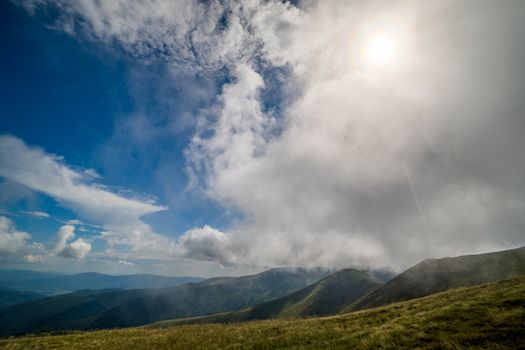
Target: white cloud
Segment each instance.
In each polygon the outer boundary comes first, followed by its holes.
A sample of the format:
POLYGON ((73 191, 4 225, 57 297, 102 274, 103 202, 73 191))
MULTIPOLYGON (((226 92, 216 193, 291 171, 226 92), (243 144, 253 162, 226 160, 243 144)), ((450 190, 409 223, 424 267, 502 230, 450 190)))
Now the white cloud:
POLYGON ((59 254, 59 256, 66 258, 84 259, 91 250, 92 247, 90 243, 86 242, 83 238, 79 238, 66 246, 59 254))
POLYGON ((84 170, 84 172, 85 175, 96 179, 100 179, 102 177, 95 171, 97 170, 91 169, 88 169, 84 170))
MULTIPOLYGON (((293 66, 289 84, 297 89, 296 99, 288 103, 282 117, 280 133, 268 136, 273 117, 261 112, 262 99, 258 93, 265 85, 250 84, 250 76, 236 71, 237 80, 225 86, 218 103, 217 119, 202 125, 189 150, 189 159, 208 193, 220 203, 232 206, 246 215, 247 220, 220 236, 211 235, 189 247, 198 257, 206 253, 209 259, 265 264, 318 264, 341 266, 356 264, 404 267, 425 257, 477 252, 525 244, 523 233, 525 200, 522 183, 516 174, 525 174, 519 149, 523 149, 522 138, 511 130, 523 126, 519 99, 511 100, 508 96, 523 95, 516 74, 524 78, 519 62, 525 55, 503 39, 525 30, 521 20, 512 14, 511 7, 523 7, 515 3, 506 10, 486 2, 474 9, 446 1, 436 6, 405 0, 394 7, 383 2, 369 3, 323 1, 311 6, 299 15, 274 17, 288 19, 274 32, 265 15, 259 24, 265 41, 266 54, 274 63, 286 62, 293 66), (389 70, 368 66, 360 60, 359 51, 368 34, 384 26, 399 36, 400 44, 407 45, 398 64, 389 70), (495 18, 506 26, 495 31, 484 26, 495 18), (464 55, 459 61, 446 59, 451 53, 460 50, 464 55), (494 91, 495 81, 502 82, 501 75, 511 77, 494 91), (473 26, 464 27, 465 17, 473 26), (486 35, 496 40, 487 44, 486 35)), ((243 61, 238 67, 249 70, 243 61)), ((251 76, 261 76, 252 68, 251 76)))
MULTIPOLYGON (((233 81, 225 85, 210 118, 201 118, 187 155, 195 184, 202 185, 206 193, 223 205, 240 211, 247 218, 224 233, 207 226, 190 230, 181 237, 179 248, 158 239, 146 240, 148 229, 138 218, 161 208, 118 196, 82 183, 81 176, 40 151, 37 158, 47 158, 44 174, 57 173, 58 182, 37 180, 17 169, 9 178, 20 176, 26 186, 50 193, 110 228, 100 236, 114 246, 125 243, 151 253, 167 245, 200 259, 216 260, 223 264, 306 265, 345 266, 351 264, 405 266, 425 257, 481 251, 524 244, 525 173, 523 127, 523 89, 525 52, 522 47, 524 2, 462 1, 423 2, 415 0, 366 2, 335 0, 301 2, 299 8, 277 1, 127 1, 94 1, 70 2, 54 1, 60 12, 59 27, 73 34, 81 32, 107 43, 118 42, 130 55, 144 60, 164 61, 175 70, 215 72, 225 66, 233 76, 233 81), (377 68, 363 60, 362 48, 372 33, 388 30, 402 47, 397 64, 389 69, 377 68), (281 116, 264 112, 261 92, 267 87, 264 67, 287 67, 281 116), (73 194, 62 194, 63 183, 75 183, 73 194), (92 197, 109 197, 96 205, 85 207, 92 197)), ((24 1, 33 9, 48 1, 24 1)))
POLYGON ((225 67, 234 68, 241 62, 247 63, 257 56, 263 56, 280 64, 288 63, 289 59, 278 52, 294 43, 288 36, 288 26, 300 20, 301 12, 286 2, 276 1, 248 0, 242 2, 236 1, 214 1, 204 2, 196 0, 155 0, 151 2, 145 2, 138 0, 88 0, 77 2, 62 0, 18 0, 31 13, 49 6, 58 9, 59 16, 54 26, 73 35, 80 34, 112 45, 117 43, 133 57, 146 61, 164 61, 177 71, 192 72, 202 71, 213 74, 225 67))
POLYGON ((33 217, 41 219, 46 218, 50 218, 50 216, 48 213, 40 211, 24 211, 26 212, 22 212, 22 214, 28 215, 33 217))
POLYGON ((118 263, 119 265, 130 266, 135 266, 135 264, 126 260, 119 260, 118 263))
POLYGON ((231 244, 230 239, 226 234, 207 225, 201 228, 195 228, 188 231, 179 238, 182 245, 186 250, 188 256, 196 259, 213 260, 226 264, 232 263, 233 259, 226 248, 231 244))
POLYGON ((169 250, 169 244, 165 238, 152 232, 148 225, 141 221, 142 216, 167 209, 149 201, 124 197, 98 185, 90 182, 80 173, 67 166, 61 157, 46 153, 40 148, 27 146, 22 140, 12 136, 0 135, 0 176, 23 185, 33 190, 41 192, 56 199, 66 206, 72 209, 81 216, 100 224, 111 231, 111 235, 101 235, 108 238, 109 246, 120 245, 131 246, 135 251, 140 252, 142 248, 146 249, 148 254, 152 253, 152 246, 166 254, 169 250))
POLYGON ((13 212, 8 210, 2 209, 0 209, 0 214, 16 217, 25 216, 27 216, 39 219, 50 218, 50 216, 48 213, 40 211, 21 211, 13 212))
POLYGON ((217 2, 204 3, 199 1, 160 1, 156 0, 152 2, 112 0, 71 2, 67 1, 26 0, 22 3, 31 11, 50 5, 58 7, 60 16, 55 26, 72 34, 82 33, 109 44, 117 42, 132 55, 143 60, 164 60, 178 67, 184 66, 186 70, 194 68, 208 70, 220 69, 223 65, 243 59, 250 47, 255 47, 256 43, 252 42, 247 28, 248 23, 236 15, 248 11, 241 4, 234 2, 221 4, 217 2), (221 23, 227 16, 229 25, 221 29, 221 23), (75 20, 80 14, 82 21, 75 20), (227 15, 230 11, 234 15, 227 15))
POLYGON ((26 232, 20 231, 17 230, 14 224, 10 219, 6 217, 0 216, 0 257, 11 256, 15 256, 28 250, 28 242, 31 238, 31 235, 26 232))
POLYGON ((55 255, 66 258, 84 259, 91 250, 92 248, 91 244, 87 242, 82 238, 72 241, 75 236, 75 227, 71 225, 63 225, 58 231, 56 237, 57 241, 53 250, 52 251, 55 255))
POLYGON ((115 221, 133 218, 138 218, 143 215, 166 209, 165 208, 135 199, 125 198, 93 184, 86 183, 86 179, 79 173, 73 170, 63 163, 62 158, 45 152, 39 148, 27 146, 22 140, 12 136, 2 135, 0 139, 0 175, 34 190, 42 192, 55 198, 74 208, 84 215, 95 218, 101 222, 115 221))
POLYGON ((65 225, 60 227, 56 235, 56 243, 53 250, 54 254, 58 254, 64 250, 66 248, 67 242, 71 240, 75 236, 74 231, 75 231, 75 227, 71 225, 65 225))
POLYGON ((31 236, 29 233, 17 230, 14 223, 10 219, 0 216, 0 257, 21 258, 30 263, 34 263, 50 261, 57 256, 67 258, 84 259, 92 248, 91 244, 82 238, 73 241, 75 234, 75 227, 70 225, 64 225, 60 227, 56 235, 56 240, 54 246, 47 250, 41 243, 35 242, 31 242, 31 236))
POLYGON ((43 255, 41 255, 29 254, 24 257, 27 262, 32 263, 40 263, 45 261, 45 259, 43 255))

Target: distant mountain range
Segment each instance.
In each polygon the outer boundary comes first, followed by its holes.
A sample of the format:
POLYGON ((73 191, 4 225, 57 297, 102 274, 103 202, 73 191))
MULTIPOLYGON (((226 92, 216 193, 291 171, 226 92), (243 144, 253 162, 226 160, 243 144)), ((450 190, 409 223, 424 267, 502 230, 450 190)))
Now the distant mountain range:
POLYGON ((108 275, 92 272, 69 275, 64 275, 53 273, 24 270, 0 270, 0 287, 5 287, 21 291, 32 292, 40 294, 49 295, 63 294, 84 289, 135 289, 172 287, 191 282, 198 282, 204 279, 196 277, 174 277, 146 274, 124 275, 108 275))
POLYGON ((170 288, 129 290, 85 290, 14 305, 0 310, 0 336, 52 330, 113 328, 141 325, 165 319, 197 316, 238 309, 282 297, 314 283, 330 273, 325 270, 306 270, 272 269, 256 275, 237 277, 214 278, 197 283, 190 283, 170 288))
POLYGON ((325 270, 302 270, 274 269, 252 276, 214 278, 195 283, 190 283, 170 288, 126 290, 86 290, 27 302, 0 309, 0 336, 59 330, 115 328, 152 324, 151 327, 161 327, 181 324, 202 323, 226 323, 250 320, 332 315, 379 306, 424 296, 454 288, 476 285, 525 275, 525 247, 517 249, 485 254, 425 260, 385 283, 377 280, 371 273, 354 269, 346 269, 331 274, 325 270))

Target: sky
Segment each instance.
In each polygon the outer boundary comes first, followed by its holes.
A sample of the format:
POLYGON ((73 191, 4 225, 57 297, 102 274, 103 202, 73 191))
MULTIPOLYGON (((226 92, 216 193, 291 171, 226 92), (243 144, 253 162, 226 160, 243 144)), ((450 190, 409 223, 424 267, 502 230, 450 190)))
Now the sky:
POLYGON ((198 0, 12 0, 0 2, 0 267, 67 272, 94 271, 113 274, 147 273, 196 276, 239 275, 276 267, 337 268, 352 267, 400 271, 424 259, 506 249, 525 245, 525 69, 525 2, 518 0, 360 1, 198 0))

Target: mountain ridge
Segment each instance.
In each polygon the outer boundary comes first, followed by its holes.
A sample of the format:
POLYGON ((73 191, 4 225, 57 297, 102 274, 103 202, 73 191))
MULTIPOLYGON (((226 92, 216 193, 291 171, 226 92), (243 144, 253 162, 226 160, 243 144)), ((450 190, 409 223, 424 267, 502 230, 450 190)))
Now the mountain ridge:
POLYGON ((201 282, 204 278, 184 276, 176 277, 148 274, 114 275, 103 274, 95 272, 87 272, 75 274, 63 274, 26 270, 7 269, 3 270, 0 269, 0 287, 7 287, 21 291, 34 292, 39 294, 50 295, 63 294, 85 289, 106 289, 110 288, 127 289, 159 288, 170 287, 192 282, 201 282))
POLYGON ((313 284, 284 297, 259 304, 242 310, 180 320, 162 321, 160 323, 173 324, 220 323, 241 322, 266 319, 283 318, 293 318, 331 315, 339 313, 343 308, 371 290, 383 285, 367 273, 356 269, 343 269, 328 276, 313 284))
POLYGON ((465 255, 435 259, 426 259, 406 270, 382 286, 360 299, 344 311, 360 310, 389 304, 389 303, 407 300, 432 294, 452 288, 463 287, 492 282, 525 274, 525 247, 487 253, 465 255))

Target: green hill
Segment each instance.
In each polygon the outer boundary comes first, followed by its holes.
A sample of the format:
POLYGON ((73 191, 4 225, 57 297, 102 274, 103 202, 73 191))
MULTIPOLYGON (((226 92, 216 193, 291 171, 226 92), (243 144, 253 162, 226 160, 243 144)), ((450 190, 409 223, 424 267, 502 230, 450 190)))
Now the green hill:
POLYGON ((284 296, 313 283, 326 276, 327 271, 315 270, 311 271, 303 270, 273 269, 256 275, 237 277, 216 278, 197 283, 192 283, 170 288, 134 290, 103 290, 99 291, 87 290, 43 299, 7 307, 0 310, 0 336, 23 334, 44 331, 94 329, 136 326, 161 320, 196 316, 239 309, 284 296))
POLYGON ((239 349, 243 348, 264 349, 412 349, 525 349, 525 278, 521 277, 484 285, 453 290, 418 299, 397 303, 384 307, 337 316, 292 320, 269 320, 225 325, 221 324, 181 326, 168 328, 137 328, 88 332, 77 332, 59 335, 30 336, 0 340, 0 348, 11 349, 150 349, 239 349))
POLYGON ((174 325, 204 323, 225 323, 277 318, 285 318, 332 315, 340 313, 346 307, 373 289, 381 285, 367 273, 354 269, 346 269, 337 272, 323 279, 316 283, 284 297, 257 305, 243 310, 185 319, 162 321, 152 325, 152 327, 160 326, 164 327, 174 325))
POLYGON ((476 255, 468 255, 450 258, 434 259, 427 259, 407 270, 360 300, 351 307, 352 310, 358 310, 385 305, 395 302, 415 298, 458 287, 468 286, 486 283, 525 274, 525 247, 516 249, 476 255))

